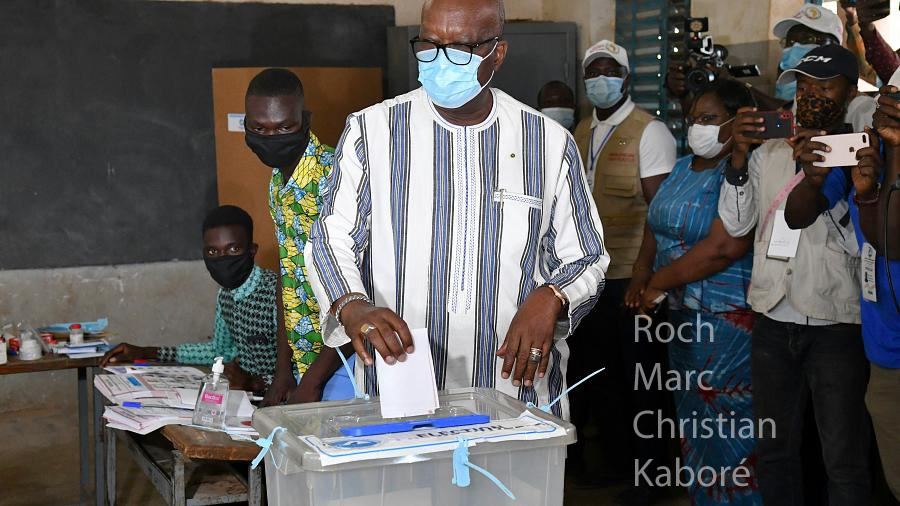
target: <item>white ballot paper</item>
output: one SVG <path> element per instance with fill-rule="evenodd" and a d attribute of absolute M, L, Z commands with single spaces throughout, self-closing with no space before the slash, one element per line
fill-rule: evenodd
<path fill-rule="evenodd" d="M 773 224 L 773 229 L 767 254 L 768 257 L 785 260 L 795 257 L 796 255 L 802 230 L 801 229 L 793 230 L 788 226 L 785 219 L 783 210 L 777 210 Z"/>
<path fill-rule="evenodd" d="M 433 414 L 439 406 L 439 400 L 427 328 L 411 330 L 415 352 L 407 354 L 405 360 L 390 365 L 385 362 L 379 353 L 375 353 L 376 366 L 382 418 L 397 418 Z"/>

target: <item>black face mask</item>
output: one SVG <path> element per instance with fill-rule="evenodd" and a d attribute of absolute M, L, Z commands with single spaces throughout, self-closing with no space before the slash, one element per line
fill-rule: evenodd
<path fill-rule="evenodd" d="M 276 135 L 263 135 L 249 130 L 245 130 L 245 142 L 264 164 L 272 168 L 282 169 L 287 168 L 292 169 L 304 153 L 310 140 L 310 114 L 304 110 L 303 115 L 303 124 L 299 132 Z"/>
<path fill-rule="evenodd" d="M 249 278 L 254 266 L 254 261 L 252 255 L 247 253 L 240 255 L 228 255 L 217 257 L 204 257 L 204 261 L 207 269 L 214 280 L 225 289 L 232 290 L 242 285 Z"/>

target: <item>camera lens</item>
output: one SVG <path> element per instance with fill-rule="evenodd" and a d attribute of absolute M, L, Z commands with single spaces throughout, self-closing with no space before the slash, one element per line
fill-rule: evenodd
<path fill-rule="evenodd" d="M 716 80 L 716 75 L 712 72 L 704 68 L 695 68 L 688 72 L 685 77 L 686 82 L 686 86 L 690 91 L 695 92 L 707 86 Z"/>

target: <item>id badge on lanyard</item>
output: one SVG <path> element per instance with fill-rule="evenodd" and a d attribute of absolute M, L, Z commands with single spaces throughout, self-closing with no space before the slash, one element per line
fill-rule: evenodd
<path fill-rule="evenodd" d="M 877 251 L 870 243 L 865 242 L 861 251 L 860 274 L 860 278 L 862 293 L 864 300 L 877 304 L 876 264 Z"/>
<path fill-rule="evenodd" d="M 783 210 L 777 210 L 775 214 L 772 231 L 767 252 L 767 257 L 780 260 L 787 260 L 796 256 L 802 231 L 801 229 L 792 230 L 787 224 L 785 219 Z"/>

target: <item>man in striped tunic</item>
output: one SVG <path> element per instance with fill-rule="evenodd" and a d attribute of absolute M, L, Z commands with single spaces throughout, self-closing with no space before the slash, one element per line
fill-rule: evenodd
<path fill-rule="evenodd" d="M 369 393 L 376 393 L 375 350 L 391 365 L 413 349 L 409 329 L 427 328 L 438 388 L 490 387 L 542 406 L 565 391 L 566 338 L 595 303 L 601 291 L 609 258 L 603 245 L 601 224 L 584 176 L 578 150 L 570 134 L 557 123 L 487 84 L 506 56 L 507 42 L 502 40 L 503 6 L 499 0 L 428 0 L 423 7 L 421 34 L 411 41 L 423 87 L 351 115 L 338 146 L 328 195 L 306 248 L 307 269 L 322 312 L 322 335 L 328 346 L 352 345 L 359 355 L 356 374 Z M 557 416 L 567 417 L 568 405 L 565 399 L 551 408 Z"/>

